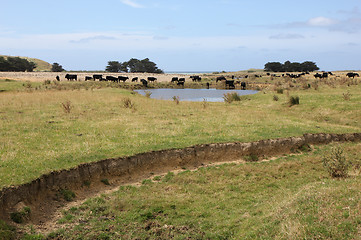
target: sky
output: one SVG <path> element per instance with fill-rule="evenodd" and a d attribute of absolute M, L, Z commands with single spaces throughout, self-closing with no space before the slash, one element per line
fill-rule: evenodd
<path fill-rule="evenodd" d="M 109 60 L 123 62 L 133 58 L 142 59 L 147 58 L 156 63 L 159 68 L 167 72 L 176 71 L 236 71 L 257 68 L 263 69 L 266 62 L 295 62 L 314 61 L 322 71 L 346 70 L 361 70 L 361 0 L 304 0 L 300 1 L 278 0 L 140 0 L 64 0 L 60 1 L 38 0 L 0 0 L 0 54 L 5 55 L 34 57 L 53 63 L 59 63 L 67 70 L 104 70 Z"/>

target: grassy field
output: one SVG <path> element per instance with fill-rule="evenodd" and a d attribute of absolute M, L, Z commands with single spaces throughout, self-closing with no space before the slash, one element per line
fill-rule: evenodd
<path fill-rule="evenodd" d="M 243 97 L 238 101 L 230 103 L 190 102 L 163 101 L 147 98 L 113 85 L 92 82 L 72 83 L 34 83 L 4 80 L 0 82 L 0 188 L 29 182 L 43 174 L 56 170 L 70 168 L 83 163 L 155 150 L 177 148 L 206 143 L 239 141 L 246 142 L 263 139 L 297 136 L 307 133 L 329 132 L 336 133 L 361 132 L 361 85 L 341 79 L 335 82 L 295 81 L 280 81 L 254 95 Z M 59 233 L 65 240 L 77 234 L 85 239 L 119 239 L 144 239 L 148 236 L 166 239 L 173 235 L 183 239 L 187 237 L 217 239 L 252 239 L 258 236 L 263 239 L 357 239 L 360 235 L 360 175 L 339 181 L 330 178 L 320 162 L 323 155 L 329 151 L 329 145 L 298 156 L 286 156 L 270 162 L 239 165 L 234 164 L 201 169 L 193 173 L 187 171 L 176 176 L 172 174 L 153 181 L 145 181 L 142 187 L 123 187 L 113 196 L 105 196 L 87 201 L 83 206 L 71 210 L 64 215 L 63 223 L 77 225 L 73 228 L 66 226 Z M 360 144 L 343 144 L 349 158 L 358 160 L 360 153 Z M 289 97 L 299 97 L 299 104 L 290 106 Z"/>
<path fill-rule="evenodd" d="M 85 88 L 72 88 L 76 90 L 48 90 L 44 86 L 39 90 L 40 86 L 19 86 L 19 82 L 9 82 L 1 81 L 0 86 L 4 84 L 11 89 L 13 84 L 26 90 L 0 93 L 0 187 L 25 183 L 53 170 L 74 167 L 81 163 L 95 161 L 107 158 L 132 155 L 137 153 L 163 149 L 178 148 L 204 143 L 243 141 L 251 141 L 263 139 L 294 136 L 299 136 L 305 133 L 329 132 L 336 133 L 360 132 L 361 128 L 360 85 L 331 87 L 323 86 L 317 89 L 295 90 L 278 94 L 272 90 L 267 90 L 232 103 L 181 102 L 177 104 L 172 101 L 164 101 L 146 98 L 127 90 L 116 88 Z M 288 95 L 300 96 L 300 104 L 290 107 Z M 124 99 L 129 99 L 133 105 L 132 109 L 124 106 Z M 65 112 L 63 104 L 70 104 L 70 113 Z M 349 94 L 349 100 L 345 100 L 344 94 Z M 275 94 L 279 97 L 278 101 L 273 100 Z"/>

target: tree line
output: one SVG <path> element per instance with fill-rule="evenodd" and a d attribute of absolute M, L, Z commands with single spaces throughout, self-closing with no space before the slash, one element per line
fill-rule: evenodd
<path fill-rule="evenodd" d="M 319 70 L 319 68 L 316 64 L 316 63 L 310 61 L 306 61 L 302 63 L 286 61 L 285 63 L 275 62 L 270 62 L 266 63 L 264 69 L 265 71 L 276 72 L 312 72 L 318 70 Z"/>
<path fill-rule="evenodd" d="M 154 62 L 151 61 L 147 58 L 141 60 L 133 58 L 132 58 L 128 61 L 123 62 L 115 61 L 108 61 L 108 65 L 106 67 L 105 71 L 110 72 L 127 72 L 138 73 L 142 72 L 153 73 L 164 73 L 163 70 L 159 69 Z"/>
<path fill-rule="evenodd" d="M 36 64 L 33 62 L 29 61 L 26 59 L 18 57 L 6 57 L 0 56 L 0 71 L 8 71 L 23 72 L 28 71 L 26 72 L 31 72 L 36 68 Z"/>

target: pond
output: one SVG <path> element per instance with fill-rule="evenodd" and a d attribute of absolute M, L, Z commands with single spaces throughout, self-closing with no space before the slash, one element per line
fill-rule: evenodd
<path fill-rule="evenodd" d="M 213 89 L 174 89 L 160 88 L 162 89 L 157 89 L 135 90 L 135 91 L 145 96 L 146 92 L 151 92 L 150 98 L 165 100 L 172 100 L 174 96 L 178 96 L 180 101 L 196 101 L 219 102 L 223 102 L 224 100 L 223 98 L 224 94 L 235 92 L 241 95 L 248 95 L 257 93 L 259 91 L 253 90 L 235 90 Z"/>

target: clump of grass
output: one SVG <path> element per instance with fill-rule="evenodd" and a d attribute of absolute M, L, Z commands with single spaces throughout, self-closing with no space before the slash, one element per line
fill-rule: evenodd
<path fill-rule="evenodd" d="M 7 224 L 2 220 L 0 220 L 0 239 L 9 240 L 15 239 L 16 231 L 15 227 L 13 227 Z"/>
<path fill-rule="evenodd" d="M 173 96 L 172 98 L 174 102 L 178 105 L 180 103 L 180 99 L 179 96 Z"/>
<path fill-rule="evenodd" d="M 68 101 L 61 103 L 61 106 L 64 112 L 68 114 L 72 111 L 71 110 L 73 107 L 70 101 L 68 99 Z"/>
<path fill-rule="evenodd" d="M 208 106 L 208 103 L 206 99 L 204 97 L 202 104 L 202 105 L 205 110 Z"/>
<path fill-rule="evenodd" d="M 123 101 L 123 105 L 126 109 L 127 108 L 135 110 L 135 103 L 129 98 L 123 98 L 122 103 Z"/>
<path fill-rule="evenodd" d="M 327 170 L 332 178 L 344 178 L 348 176 L 348 170 L 351 164 L 350 163 L 346 158 L 341 147 L 335 147 L 334 149 L 333 147 L 329 155 L 324 157 L 323 160 L 323 165 Z"/>
<path fill-rule="evenodd" d="M 244 157 L 245 161 L 250 162 L 255 162 L 259 161 L 259 157 L 257 155 L 253 154 L 252 154 L 248 156 L 246 156 Z"/>
<path fill-rule="evenodd" d="M 60 189 L 60 191 L 59 191 L 62 196 L 64 199 L 64 200 L 68 201 L 72 201 L 76 196 L 74 192 L 70 190 L 66 189 Z"/>
<path fill-rule="evenodd" d="M 280 98 L 276 95 L 273 96 L 273 101 L 278 101 L 279 99 Z"/>
<path fill-rule="evenodd" d="M 278 94 L 283 94 L 284 90 L 285 89 L 279 88 L 277 88 L 276 91 Z"/>
<path fill-rule="evenodd" d="M 10 214 L 10 218 L 16 223 L 20 223 L 19 224 L 24 222 L 24 220 L 28 219 L 30 216 L 31 211 L 30 207 L 26 207 L 26 205 L 21 211 L 17 212 L 13 212 Z"/>
<path fill-rule="evenodd" d="M 234 101 L 241 101 L 241 97 L 238 93 L 234 92 L 230 93 L 224 94 L 223 98 L 226 103 L 232 103 Z"/>
<path fill-rule="evenodd" d="M 110 185 L 109 180 L 107 179 L 101 179 L 101 182 L 106 185 Z"/>
<path fill-rule="evenodd" d="M 351 97 L 351 94 L 348 90 L 347 93 L 343 93 L 343 96 L 344 100 L 349 101 Z"/>
<path fill-rule="evenodd" d="M 84 186 L 89 187 L 90 187 L 91 183 L 89 180 L 85 180 L 83 183 Z"/>
<path fill-rule="evenodd" d="M 152 93 L 151 91 L 144 91 L 145 95 L 145 97 L 150 98 L 150 97 Z"/>
<path fill-rule="evenodd" d="M 297 96 L 291 96 L 289 99 L 289 106 L 298 105 L 299 103 L 299 97 Z"/>

